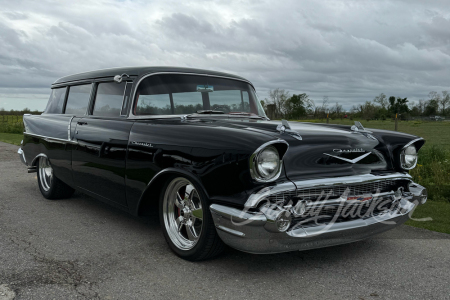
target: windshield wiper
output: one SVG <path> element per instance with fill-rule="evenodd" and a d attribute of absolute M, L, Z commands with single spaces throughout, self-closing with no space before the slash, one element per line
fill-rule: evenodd
<path fill-rule="evenodd" d="M 199 110 L 194 113 L 181 116 L 182 121 L 183 120 L 186 120 L 188 118 L 195 117 L 195 115 L 208 114 L 224 114 L 224 112 L 223 111 L 213 110 Z"/>
<path fill-rule="evenodd" d="M 209 115 L 215 114 L 219 114 L 221 115 L 226 114 L 222 111 L 214 110 L 200 110 L 195 113 L 185 115 L 181 117 L 182 120 L 186 120 L 184 119 L 195 117 L 196 115 L 207 114 L 211 114 Z M 227 115 L 245 116 L 249 116 L 251 118 L 255 118 L 268 120 L 268 118 L 266 117 L 260 116 L 253 113 L 241 112 L 229 112 L 231 113 L 227 113 Z"/>
<path fill-rule="evenodd" d="M 253 113 L 243 112 L 231 112 L 227 114 L 232 115 L 238 115 L 249 116 L 253 118 L 256 118 L 267 119 L 267 117 L 264 117 Z"/>
<path fill-rule="evenodd" d="M 200 110 L 195 113 L 197 114 L 224 114 L 224 112 L 223 111 L 213 110 Z"/>

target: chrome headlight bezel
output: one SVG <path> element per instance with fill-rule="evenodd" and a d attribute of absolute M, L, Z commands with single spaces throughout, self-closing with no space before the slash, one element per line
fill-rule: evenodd
<path fill-rule="evenodd" d="M 282 158 L 284 154 L 287 150 L 288 146 L 287 142 L 283 140 L 274 140 L 276 141 L 271 141 L 262 145 L 251 155 L 249 165 L 250 163 L 250 173 L 252 178 L 258 182 L 271 182 L 279 178 L 282 170 L 282 165 L 283 163 Z M 270 176 L 266 176 L 259 170 L 260 166 L 258 164 L 258 160 L 261 154 L 265 151 L 275 151 L 278 156 L 278 165 L 275 171 Z M 283 144 L 286 149 L 283 153 L 280 153 L 279 148 L 278 150 L 277 144 Z"/>
<path fill-rule="evenodd" d="M 404 146 L 400 153 L 400 162 L 402 169 L 406 170 L 410 170 L 416 167 L 418 160 L 418 151 L 415 145 L 414 144 L 411 144 Z M 413 161 L 410 160 L 413 159 Z"/>

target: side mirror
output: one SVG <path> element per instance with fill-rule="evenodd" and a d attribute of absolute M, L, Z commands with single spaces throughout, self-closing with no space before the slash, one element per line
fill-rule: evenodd
<path fill-rule="evenodd" d="M 115 75 L 114 77 L 114 81 L 118 83 L 121 83 L 123 79 L 124 75 L 125 76 L 129 78 L 130 76 L 128 74 L 124 73 L 121 75 Z"/>
<path fill-rule="evenodd" d="M 115 75 L 114 77 L 114 81 L 118 83 L 121 83 L 123 79 L 121 75 Z"/>

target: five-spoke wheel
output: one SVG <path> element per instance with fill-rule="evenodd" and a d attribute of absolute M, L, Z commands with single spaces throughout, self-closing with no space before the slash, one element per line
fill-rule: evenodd
<path fill-rule="evenodd" d="M 186 250 L 192 249 L 196 244 L 202 232 L 203 220 L 203 211 L 200 197 L 194 186 L 185 178 L 175 178 L 170 184 L 166 190 L 164 197 L 163 212 L 164 222 L 168 232 L 169 237 L 176 246 L 181 249 Z"/>
<path fill-rule="evenodd" d="M 221 252 L 223 248 L 223 244 L 218 236 L 206 202 L 206 196 L 202 190 L 197 189 L 195 185 L 188 179 L 184 177 L 173 177 L 168 182 L 162 195 L 160 207 L 160 216 L 164 234 L 169 245 L 175 253 L 184 258 L 190 260 L 199 260 L 208 258 L 216 255 Z"/>

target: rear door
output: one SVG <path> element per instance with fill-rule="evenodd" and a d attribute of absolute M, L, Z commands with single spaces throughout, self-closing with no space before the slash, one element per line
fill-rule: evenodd
<path fill-rule="evenodd" d="M 131 82 L 95 82 L 95 88 L 87 116 L 78 121 L 75 134 L 75 138 L 78 144 L 72 154 L 72 166 L 75 185 L 96 197 L 121 207 L 126 207 L 125 171 L 126 165 L 126 158 L 129 135 L 133 122 L 126 119 L 127 102 L 131 88 Z"/>

